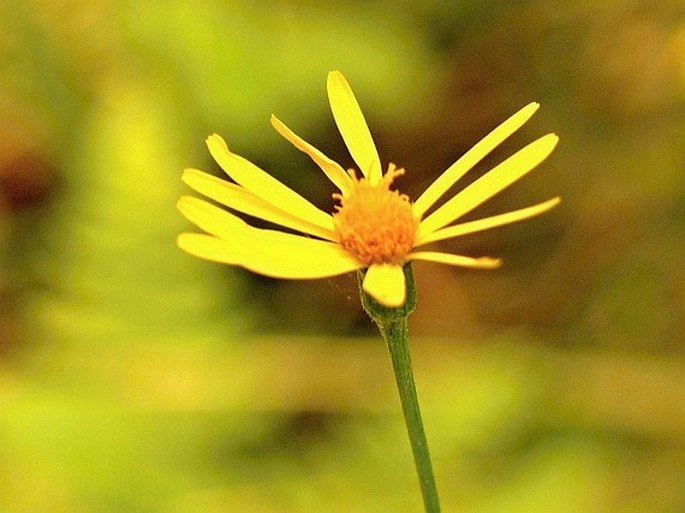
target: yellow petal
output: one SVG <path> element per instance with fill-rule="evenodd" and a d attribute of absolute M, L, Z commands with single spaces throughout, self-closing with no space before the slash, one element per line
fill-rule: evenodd
<path fill-rule="evenodd" d="M 401 265 L 383 264 L 372 264 L 368 269 L 365 275 L 362 286 L 363 290 L 379 303 L 387 307 L 392 308 L 400 307 L 405 303 L 406 297 L 406 287 L 404 271 Z"/>
<path fill-rule="evenodd" d="M 423 239 L 426 235 L 447 225 L 475 208 L 509 186 L 528 173 L 544 160 L 552 152 L 558 141 L 558 137 L 554 134 L 547 134 L 526 146 L 461 191 L 421 222 L 417 234 L 417 239 Z"/>
<path fill-rule="evenodd" d="M 299 150 L 305 153 L 316 163 L 336 187 L 345 195 L 350 191 L 353 185 L 352 179 L 338 163 L 329 158 L 316 148 L 302 139 L 293 132 L 283 123 L 279 119 L 272 115 L 271 118 L 271 124 L 279 133 Z"/>
<path fill-rule="evenodd" d="M 207 138 L 207 145 L 212 156 L 228 175 L 239 184 L 256 196 L 268 203 L 286 211 L 292 215 L 301 219 L 305 219 L 314 224 L 326 229 L 332 229 L 332 221 L 330 215 L 319 209 L 307 200 L 246 159 L 229 151 L 225 142 L 219 135 L 215 134 Z"/>
<path fill-rule="evenodd" d="M 242 230 L 246 223 L 236 216 L 204 200 L 189 196 L 182 196 L 177 203 L 177 207 L 186 218 L 201 229 L 208 233 L 220 238 L 229 239 L 233 237 L 237 231 Z"/>
<path fill-rule="evenodd" d="M 486 230 L 527 219 L 541 214 L 549 210 L 559 204 L 561 198 L 557 197 L 547 201 L 528 207 L 514 211 L 456 225 L 447 227 L 427 234 L 416 240 L 415 247 L 429 243 Z"/>
<path fill-rule="evenodd" d="M 194 256 L 215 262 L 235 265 L 238 263 L 237 252 L 234 248 L 230 247 L 228 242 L 210 235 L 195 233 L 180 233 L 177 238 L 177 245 L 184 251 Z"/>
<path fill-rule="evenodd" d="M 413 209 L 415 216 L 420 217 L 433 206 L 442 195 L 463 176 L 495 148 L 516 131 L 534 114 L 539 107 L 539 103 L 530 103 L 506 120 L 481 140 L 438 177 L 418 199 L 414 202 Z"/>
<path fill-rule="evenodd" d="M 468 268 L 494 269 L 501 265 L 501 260 L 488 257 L 481 257 L 475 258 L 438 252 L 417 252 L 409 254 L 408 260 L 421 260 Z"/>
<path fill-rule="evenodd" d="M 333 71 L 328 74 L 327 87 L 330 106 L 338 128 L 350 153 L 363 175 L 369 179 L 370 183 L 374 185 L 380 182 L 382 174 L 380 160 L 377 150 L 362 112 L 356 99 L 347 81 L 339 71 Z"/>
<path fill-rule="evenodd" d="M 248 215 L 305 233 L 333 241 L 336 240 L 333 225 L 331 220 L 331 228 L 326 229 L 299 218 L 266 202 L 240 186 L 196 169 L 185 169 L 181 179 L 190 187 L 196 191 L 230 208 Z"/>
<path fill-rule="evenodd" d="M 217 262 L 240 266 L 259 274 L 275 278 L 294 279 L 311 279 L 329 277 L 360 269 L 363 265 L 338 245 L 328 242 L 275 231 L 257 229 L 247 225 L 241 230 L 236 230 L 229 239 L 221 239 L 210 235 L 195 233 L 183 233 L 178 237 L 177 242 L 180 248 L 189 253 L 198 257 Z"/>

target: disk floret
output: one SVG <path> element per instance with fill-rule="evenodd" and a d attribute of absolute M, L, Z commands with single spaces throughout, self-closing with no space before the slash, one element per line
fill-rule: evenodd
<path fill-rule="evenodd" d="M 406 195 L 390 188 L 395 178 L 405 171 L 390 164 L 387 172 L 377 184 L 371 184 L 367 178 L 358 179 L 353 170 L 348 171 L 355 185 L 347 195 L 336 194 L 332 196 L 341 203 L 336 206 L 337 211 L 333 214 L 334 224 L 341 245 L 367 266 L 374 264 L 401 264 L 413 248 L 419 221 L 412 212 L 412 204 Z"/>

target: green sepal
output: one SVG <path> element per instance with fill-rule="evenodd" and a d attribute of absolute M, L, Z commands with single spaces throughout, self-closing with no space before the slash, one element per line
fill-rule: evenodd
<path fill-rule="evenodd" d="M 414 277 L 411 262 L 406 262 L 403 267 L 406 285 L 406 299 L 404 305 L 394 308 L 387 307 L 379 303 L 366 293 L 363 289 L 362 284 L 367 269 L 357 271 L 357 275 L 362 305 L 364 309 L 373 320 L 378 324 L 385 324 L 386 322 L 408 317 L 416 309 L 416 290 Z"/>

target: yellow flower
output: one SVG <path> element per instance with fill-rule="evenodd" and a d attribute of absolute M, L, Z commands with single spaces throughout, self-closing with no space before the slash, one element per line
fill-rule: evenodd
<path fill-rule="evenodd" d="M 332 196 L 339 202 L 333 215 L 323 211 L 246 159 L 230 151 L 223 139 L 215 133 L 206 140 L 211 155 L 234 182 L 226 181 L 195 169 L 185 169 L 182 179 L 191 188 L 230 209 L 286 228 L 301 234 L 253 227 L 234 214 L 201 199 L 185 196 L 178 201 L 178 209 L 206 234 L 184 233 L 177 238 L 180 248 L 198 257 L 244 268 L 266 276 L 289 279 L 311 279 L 328 277 L 366 268 L 363 290 L 385 307 L 399 307 L 405 303 L 406 287 L 403 266 L 408 261 L 421 260 L 473 268 L 495 268 L 500 260 L 487 257 L 478 258 L 418 249 L 430 243 L 517 222 L 545 212 L 559 203 L 558 197 L 529 207 L 473 221 L 452 224 L 457 220 L 509 186 L 537 166 L 552 152 L 558 141 L 556 134 L 548 134 L 529 144 L 459 192 L 430 213 L 426 214 L 456 181 L 527 121 L 540 106 L 532 102 L 502 123 L 446 170 L 413 202 L 406 196 L 391 188 L 393 180 L 404 171 L 391 164 L 383 175 L 377 150 L 361 110 L 349 85 L 339 71 L 328 73 L 327 86 L 330 105 L 337 126 L 362 176 L 358 177 L 354 170 L 347 171 L 294 133 L 273 115 L 270 122 L 282 136 L 313 160 L 340 191 Z"/>

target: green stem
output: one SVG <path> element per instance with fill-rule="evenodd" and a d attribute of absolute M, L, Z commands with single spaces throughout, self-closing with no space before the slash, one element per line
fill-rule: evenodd
<path fill-rule="evenodd" d="M 440 509 L 437 490 L 432 467 L 426 436 L 424 430 L 413 374 L 411 360 L 408 348 L 407 325 L 407 317 L 394 321 L 379 327 L 388 347 L 390 354 L 403 412 L 422 493 L 426 513 L 438 513 Z"/>
<path fill-rule="evenodd" d="M 415 308 L 415 291 L 411 267 L 408 263 L 404 269 L 407 282 L 407 301 L 402 308 L 388 308 L 380 305 L 362 291 L 362 302 L 365 309 L 378 326 L 389 350 L 406 426 L 409 437 L 426 513 L 440 513 L 440 508 L 438 495 L 420 410 L 414 379 L 408 344 L 408 316 Z M 363 273 L 359 273 L 360 290 L 363 279 Z"/>

